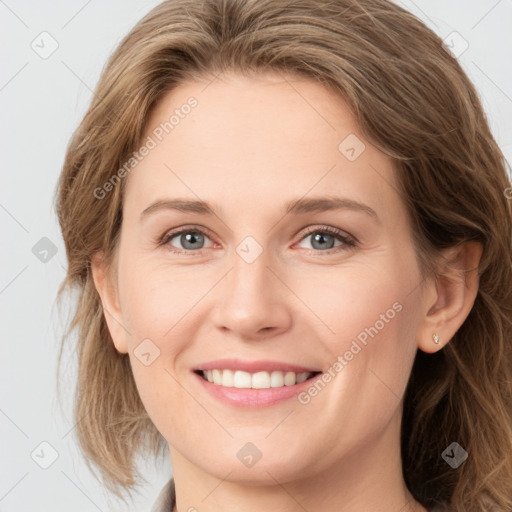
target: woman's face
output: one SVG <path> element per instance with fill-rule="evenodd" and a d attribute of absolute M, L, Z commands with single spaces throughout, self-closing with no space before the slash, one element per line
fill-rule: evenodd
<path fill-rule="evenodd" d="M 148 150 L 139 151 L 140 161 L 129 173 L 123 207 L 123 220 L 117 258 L 117 301 L 107 316 L 117 350 L 129 353 L 137 388 L 150 417 L 176 454 L 213 476 L 238 481 L 281 482 L 334 469 L 343 461 L 357 464 L 372 452 L 381 457 L 396 456 L 403 395 L 418 345 L 418 333 L 426 307 L 406 209 L 399 196 L 392 161 L 363 138 L 344 101 L 318 84 L 298 78 L 265 75 L 251 79 L 232 74 L 211 81 L 185 83 L 165 96 L 150 116 L 145 140 Z M 207 382 L 197 369 L 232 370 L 212 373 L 219 384 Z M 293 366 L 300 381 L 315 372 L 312 378 L 295 385 Z"/>

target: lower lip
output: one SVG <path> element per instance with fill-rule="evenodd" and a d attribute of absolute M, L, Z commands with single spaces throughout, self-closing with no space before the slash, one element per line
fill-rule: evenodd
<path fill-rule="evenodd" d="M 230 405 L 241 407 L 259 408 L 276 404 L 294 397 L 314 383 L 317 377 L 321 377 L 321 373 L 301 383 L 290 386 L 284 386 L 276 388 L 255 389 L 249 388 L 243 388 L 227 387 L 215 384 L 210 382 L 194 372 L 192 372 L 195 378 L 197 378 L 206 391 L 221 401 Z"/>

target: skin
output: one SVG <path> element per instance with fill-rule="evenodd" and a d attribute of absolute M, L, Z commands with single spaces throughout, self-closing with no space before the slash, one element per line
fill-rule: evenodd
<path fill-rule="evenodd" d="M 268 74 L 250 78 L 231 73 L 210 80 L 186 82 L 165 96 L 150 116 L 146 136 L 193 95 L 199 103 L 135 168 L 127 178 L 120 242 L 111 274 L 98 253 L 93 260 L 93 274 L 116 350 L 129 355 L 140 396 L 149 415 L 169 445 L 179 511 L 262 511 L 426 511 L 408 492 L 402 476 L 399 437 L 404 393 L 417 349 L 432 353 L 445 345 L 467 317 L 479 288 L 476 271 L 460 278 L 459 270 L 477 267 L 482 248 L 473 242 L 445 252 L 453 263 L 443 280 L 422 279 L 412 242 L 410 219 L 396 188 L 394 162 L 364 139 L 343 99 L 318 84 L 301 78 Z M 250 361 L 268 359 L 328 370 L 350 347 L 357 335 L 372 325 L 397 302 L 403 307 L 307 405 L 293 399 L 261 409 L 241 409 L 220 402 L 206 393 L 191 371 L 201 363 L 228 356 Z M 379 218 L 351 209 L 284 215 L 285 203 L 301 197 L 340 196 L 369 205 Z M 217 216 L 163 209 L 141 218 L 141 212 L 156 201 L 171 198 L 200 199 L 218 206 Z M 154 240 L 175 228 L 184 226 L 205 231 L 205 237 L 188 250 L 178 235 L 159 246 Z M 327 235 L 322 247 L 304 228 L 334 226 L 358 240 L 355 248 Z M 349 161 L 337 146 L 350 134 L 355 134 L 367 147 L 355 161 Z M 134 356 L 134 349 L 147 337 L 160 349 L 160 355 L 147 367 Z M 250 264 L 235 252 L 246 236 L 254 237 L 263 252 Z M 249 441 L 263 454 L 260 460 L 248 469 L 235 455 Z M 431 341 L 434 331 L 441 339 L 439 346 Z"/>

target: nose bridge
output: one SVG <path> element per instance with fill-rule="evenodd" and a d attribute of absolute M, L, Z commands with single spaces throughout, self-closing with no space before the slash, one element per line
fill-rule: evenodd
<path fill-rule="evenodd" d="M 255 299 L 269 298 L 265 295 L 270 291 L 271 284 L 269 282 L 272 275 L 268 267 L 270 266 L 270 260 L 267 249 L 253 259 L 251 258 L 247 259 L 245 254 L 240 255 L 241 246 L 238 247 L 237 253 L 233 258 L 233 269 L 230 276 L 230 285 L 232 297 L 236 296 L 239 304 L 247 302 L 251 302 Z"/>
<path fill-rule="evenodd" d="M 227 298 L 231 303 L 230 307 L 236 310 L 244 317 L 248 314 L 247 308 L 251 308 L 253 314 L 257 312 L 255 308 L 261 310 L 268 306 L 275 291 L 275 283 L 271 282 L 274 277 L 272 273 L 268 268 L 271 264 L 267 249 L 263 251 L 255 257 L 249 253 L 240 255 L 242 244 L 237 249 L 237 253 L 233 255 L 233 268 L 228 278 L 228 289 Z M 248 254 L 252 257 L 247 258 Z"/>
<path fill-rule="evenodd" d="M 284 328 L 289 320 L 289 313 L 283 301 L 284 299 L 282 285 L 271 270 L 272 260 L 269 250 L 260 246 L 259 250 L 253 242 L 249 241 L 241 243 L 233 254 L 232 261 L 232 268 L 226 277 L 222 289 L 222 298 L 218 303 L 216 308 L 215 321 L 217 327 L 230 330 L 246 337 L 253 336 L 263 331 L 268 331 L 271 327 L 275 330 Z"/>

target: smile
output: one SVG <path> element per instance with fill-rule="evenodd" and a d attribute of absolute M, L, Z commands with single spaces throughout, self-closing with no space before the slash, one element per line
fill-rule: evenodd
<path fill-rule="evenodd" d="M 281 371 L 260 371 L 253 373 L 240 370 L 220 369 L 214 369 L 212 370 L 198 370 L 198 374 L 211 383 L 215 385 L 226 387 L 232 387 L 242 389 L 257 389 L 280 388 L 286 386 L 292 386 L 304 382 L 321 372 L 302 372 L 298 373 L 290 371 L 285 372 Z"/>
<path fill-rule="evenodd" d="M 217 401 L 232 407 L 250 409 L 274 406 L 295 398 L 309 386 L 314 385 L 314 380 L 323 373 L 319 371 L 291 371 L 289 367 L 285 370 L 262 370 L 261 364 L 253 365 L 258 367 L 251 372 L 237 369 L 233 364 L 231 368 L 216 368 L 210 364 L 210 368 L 197 369 L 191 372 L 199 386 L 209 395 Z M 298 369 L 305 370 L 305 368 L 295 368 Z"/>

